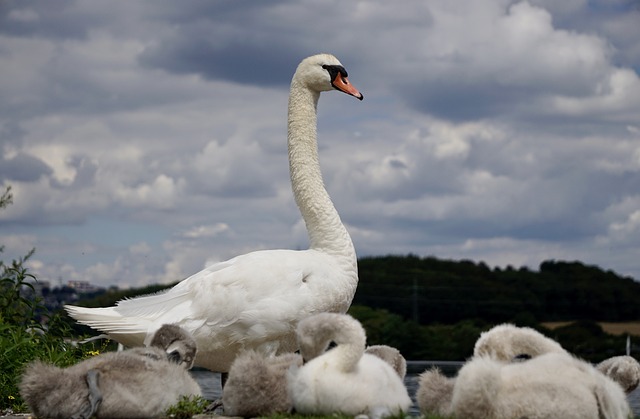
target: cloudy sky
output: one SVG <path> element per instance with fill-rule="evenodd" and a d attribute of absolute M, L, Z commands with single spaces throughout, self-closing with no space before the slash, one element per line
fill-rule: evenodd
<path fill-rule="evenodd" d="M 13 186 L 14 204 L 0 212 L 0 238 L 4 261 L 37 248 L 29 266 L 39 279 L 53 281 L 86 280 L 98 285 L 136 286 L 180 280 L 213 262 L 258 249 L 307 247 L 306 232 L 291 194 L 286 156 L 286 107 L 289 81 L 300 59 L 319 52 L 333 52 L 349 71 L 350 80 L 366 96 L 362 103 L 338 92 L 323 94 L 319 106 L 319 147 L 325 183 L 342 218 L 351 233 L 359 256 L 410 253 L 537 269 L 543 259 L 578 260 L 640 279 L 640 2 L 633 0 L 442 0 L 386 1 L 298 0 L 269 2 L 188 0 L 175 1 L 3 0 L 0 4 L 0 186 Z"/>

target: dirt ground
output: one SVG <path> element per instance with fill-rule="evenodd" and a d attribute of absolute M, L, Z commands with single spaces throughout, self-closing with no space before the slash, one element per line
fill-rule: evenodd
<path fill-rule="evenodd" d="M 640 336 L 640 321 L 635 321 L 631 322 L 623 322 L 619 323 L 609 322 L 598 322 L 606 333 L 617 335 L 624 335 L 628 334 L 636 336 Z M 545 322 L 541 324 L 548 328 L 553 329 L 570 324 L 570 320 L 565 322 Z"/>

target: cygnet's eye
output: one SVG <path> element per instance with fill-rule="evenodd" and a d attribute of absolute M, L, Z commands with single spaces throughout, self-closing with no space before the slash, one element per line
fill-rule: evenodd
<path fill-rule="evenodd" d="M 522 354 L 517 354 L 512 360 L 512 362 L 523 362 L 532 359 L 532 356 L 528 354 L 524 353 Z"/>
<path fill-rule="evenodd" d="M 182 360 L 179 351 L 175 350 L 171 352 L 169 352 L 167 353 L 167 357 L 169 361 L 178 364 L 180 364 Z"/>

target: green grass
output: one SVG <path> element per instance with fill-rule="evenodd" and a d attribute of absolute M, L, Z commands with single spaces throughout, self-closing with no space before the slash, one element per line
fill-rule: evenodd
<path fill-rule="evenodd" d="M 200 396 L 182 396 L 180 400 L 174 405 L 168 408 L 166 414 L 171 417 L 178 419 L 188 419 L 195 415 L 204 413 L 206 408 L 211 402 Z"/>
<path fill-rule="evenodd" d="M 0 260 L 0 396 L 0 414 L 24 412 L 28 410 L 19 393 L 18 385 L 22 372 L 28 363 L 37 359 L 63 367 L 74 364 L 81 360 L 104 351 L 106 346 L 99 343 L 92 343 L 79 347 L 71 343 L 71 332 L 68 326 L 59 316 L 48 312 L 38 299 L 30 298 L 27 291 L 34 290 L 32 283 L 35 279 L 24 266 L 24 262 L 34 253 L 30 252 L 25 257 L 7 264 Z"/>

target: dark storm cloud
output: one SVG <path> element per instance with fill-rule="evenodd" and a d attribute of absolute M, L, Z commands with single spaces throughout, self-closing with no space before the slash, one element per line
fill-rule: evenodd
<path fill-rule="evenodd" d="M 423 90 L 412 90 L 405 96 L 411 106 L 418 110 L 435 116 L 453 121 L 465 121 L 482 119 L 511 112 L 521 102 L 523 98 L 530 97 L 530 93 L 524 88 L 508 88 L 485 82 L 479 83 L 467 83 L 452 76 L 452 79 L 440 82 L 433 82 L 425 85 Z"/>
<path fill-rule="evenodd" d="M 290 82 L 292 71 L 302 54 L 291 48 L 284 48 L 276 52 L 268 39 L 260 39 L 252 41 L 236 40 L 209 40 L 204 38 L 187 40 L 178 38 L 178 39 L 167 40 L 158 46 L 145 51 L 140 57 L 140 61 L 143 65 L 162 69 L 170 72 L 182 74 L 197 74 L 207 79 L 221 79 L 244 84 L 273 86 L 274 85 L 286 85 Z"/>
<path fill-rule="evenodd" d="M 87 8 L 77 7 L 76 0 L 50 0 L 46 1 L 30 0 L 5 0 L 0 3 L 0 33 L 15 36 L 31 37 L 30 36 L 53 38 L 64 38 L 81 39 L 85 38 L 89 30 L 108 23 L 108 19 L 98 13 L 93 13 Z"/>
<path fill-rule="evenodd" d="M 239 83 L 255 85 L 287 85 L 298 62 L 305 56 L 306 52 L 299 44 L 299 37 L 290 37 L 286 28 L 291 22 L 272 22 L 267 12 L 286 2 L 256 3 L 243 1 L 194 2 L 195 8 L 178 10 L 164 10 L 165 18 L 176 23 L 175 30 L 156 41 L 154 46 L 146 49 L 138 58 L 143 65 L 179 74 L 197 74 L 207 79 L 221 79 Z"/>
<path fill-rule="evenodd" d="M 40 159 L 24 153 L 18 153 L 17 155 L 10 158 L 3 158 L 0 162 L 0 180 L 31 182 L 37 181 L 41 177 L 53 173 L 50 167 Z"/>

